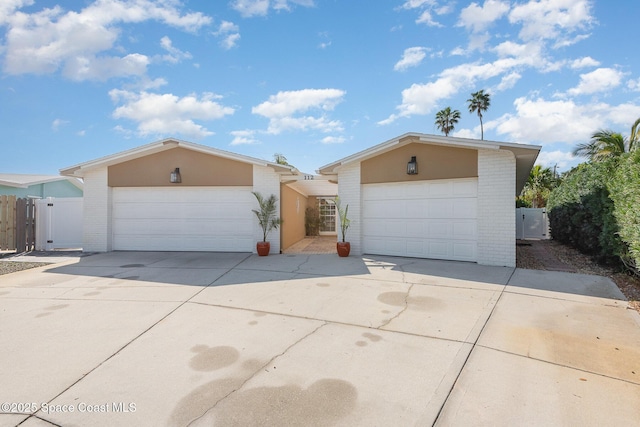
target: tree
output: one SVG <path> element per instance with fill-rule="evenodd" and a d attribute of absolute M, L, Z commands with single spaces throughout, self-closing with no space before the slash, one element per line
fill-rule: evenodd
<path fill-rule="evenodd" d="M 483 91 L 485 90 L 481 90 L 471 94 L 471 98 L 467 100 L 468 104 L 468 108 L 470 113 L 477 113 L 480 120 L 481 130 L 481 140 L 483 140 L 483 112 L 487 111 L 490 105 L 490 94 Z"/>
<path fill-rule="evenodd" d="M 640 141 L 637 140 L 640 139 L 640 135 L 638 133 L 639 128 L 640 124 L 640 118 L 638 118 L 634 123 L 632 126 L 629 141 L 629 152 L 633 151 L 640 143 Z"/>
<path fill-rule="evenodd" d="M 440 131 L 444 133 L 447 137 L 450 132 L 454 130 L 454 127 L 458 122 L 461 116 L 460 111 L 456 110 L 452 111 L 450 107 L 446 107 L 446 108 L 440 111 L 436 114 L 436 118 L 435 123 Z"/>
<path fill-rule="evenodd" d="M 556 185 L 556 179 L 552 170 L 548 167 L 543 167 L 540 165 L 535 165 L 531 170 L 529 178 L 522 191 L 519 199 L 534 208 L 540 208 L 545 207 L 550 193 Z"/>
<path fill-rule="evenodd" d="M 592 161 L 600 161 L 609 158 L 619 156 L 630 151 L 633 146 L 633 140 L 625 138 L 622 134 L 609 130 L 599 130 L 592 135 L 591 140 L 587 143 L 581 143 L 573 150 L 573 155 L 585 157 Z M 632 128 L 633 138 L 636 138 L 635 127 Z"/>
<path fill-rule="evenodd" d="M 279 153 L 276 153 L 273 155 L 275 163 L 282 165 L 288 166 L 289 164 L 286 158 L 283 154 Z"/>

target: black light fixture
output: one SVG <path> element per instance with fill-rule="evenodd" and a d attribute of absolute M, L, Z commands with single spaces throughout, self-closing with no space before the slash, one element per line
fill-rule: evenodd
<path fill-rule="evenodd" d="M 170 173 L 170 182 L 173 183 L 181 183 L 181 177 L 180 170 L 179 168 L 175 168 L 175 170 Z"/>
<path fill-rule="evenodd" d="M 407 174 L 411 175 L 415 175 L 418 174 L 418 168 L 417 163 L 416 156 L 412 156 L 410 161 L 408 162 L 407 167 Z"/>

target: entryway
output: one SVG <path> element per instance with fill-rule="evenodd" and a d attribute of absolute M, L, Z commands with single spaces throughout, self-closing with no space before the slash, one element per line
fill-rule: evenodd
<path fill-rule="evenodd" d="M 284 254 L 327 254 L 336 253 L 336 243 L 337 239 L 335 235 L 331 236 L 308 236 L 283 251 Z"/>

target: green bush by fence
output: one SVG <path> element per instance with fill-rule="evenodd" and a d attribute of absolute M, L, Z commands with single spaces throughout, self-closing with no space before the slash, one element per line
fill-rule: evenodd
<path fill-rule="evenodd" d="M 575 247 L 585 253 L 592 255 L 602 262 L 619 262 L 620 257 L 626 257 L 630 254 L 636 265 L 640 266 L 640 151 L 633 154 L 598 162 L 582 163 L 565 176 L 561 184 L 551 192 L 548 205 L 552 238 Z"/>
<path fill-rule="evenodd" d="M 621 253 L 624 263 L 631 263 L 636 269 L 640 268 L 640 150 L 635 150 L 623 159 L 616 170 L 614 178 L 609 183 L 611 198 L 615 206 L 614 215 L 619 228 L 619 235 L 622 241 L 626 242 L 628 253 Z"/>

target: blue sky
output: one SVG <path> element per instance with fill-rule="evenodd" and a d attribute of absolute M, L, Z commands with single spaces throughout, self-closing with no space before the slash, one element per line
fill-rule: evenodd
<path fill-rule="evenodd" d="M 312 172 L 321 166 L 407 132 L 440 133 L 434 124 L 436 112 L 448 106 L 463 113 L 452 136 L 480 138 L 479 117 L 468 112 L 466 100 L 480 88 L 491 93 L 492 105 L 484 115 L 484 139 L 543 145 L 539 163 L 565 171 L 582 160 L 571 157 L 572 148 L 602 127 L 628 134 L 632 123 L 640 116 L 640 73 L 634 45 L 640 2 L 593 0 L 488 0 L 481 2 L 433 0 L 240 0 L 203 2 L 172 0 L 69 0 L 65 1 L 3 0 L 0 4 L 0 127 L 2 131 L 2 172 L 57 174 L 59 169 L 168 137 L 172 137 L 268 160 L 280 152 L 301 171 Z"/>

